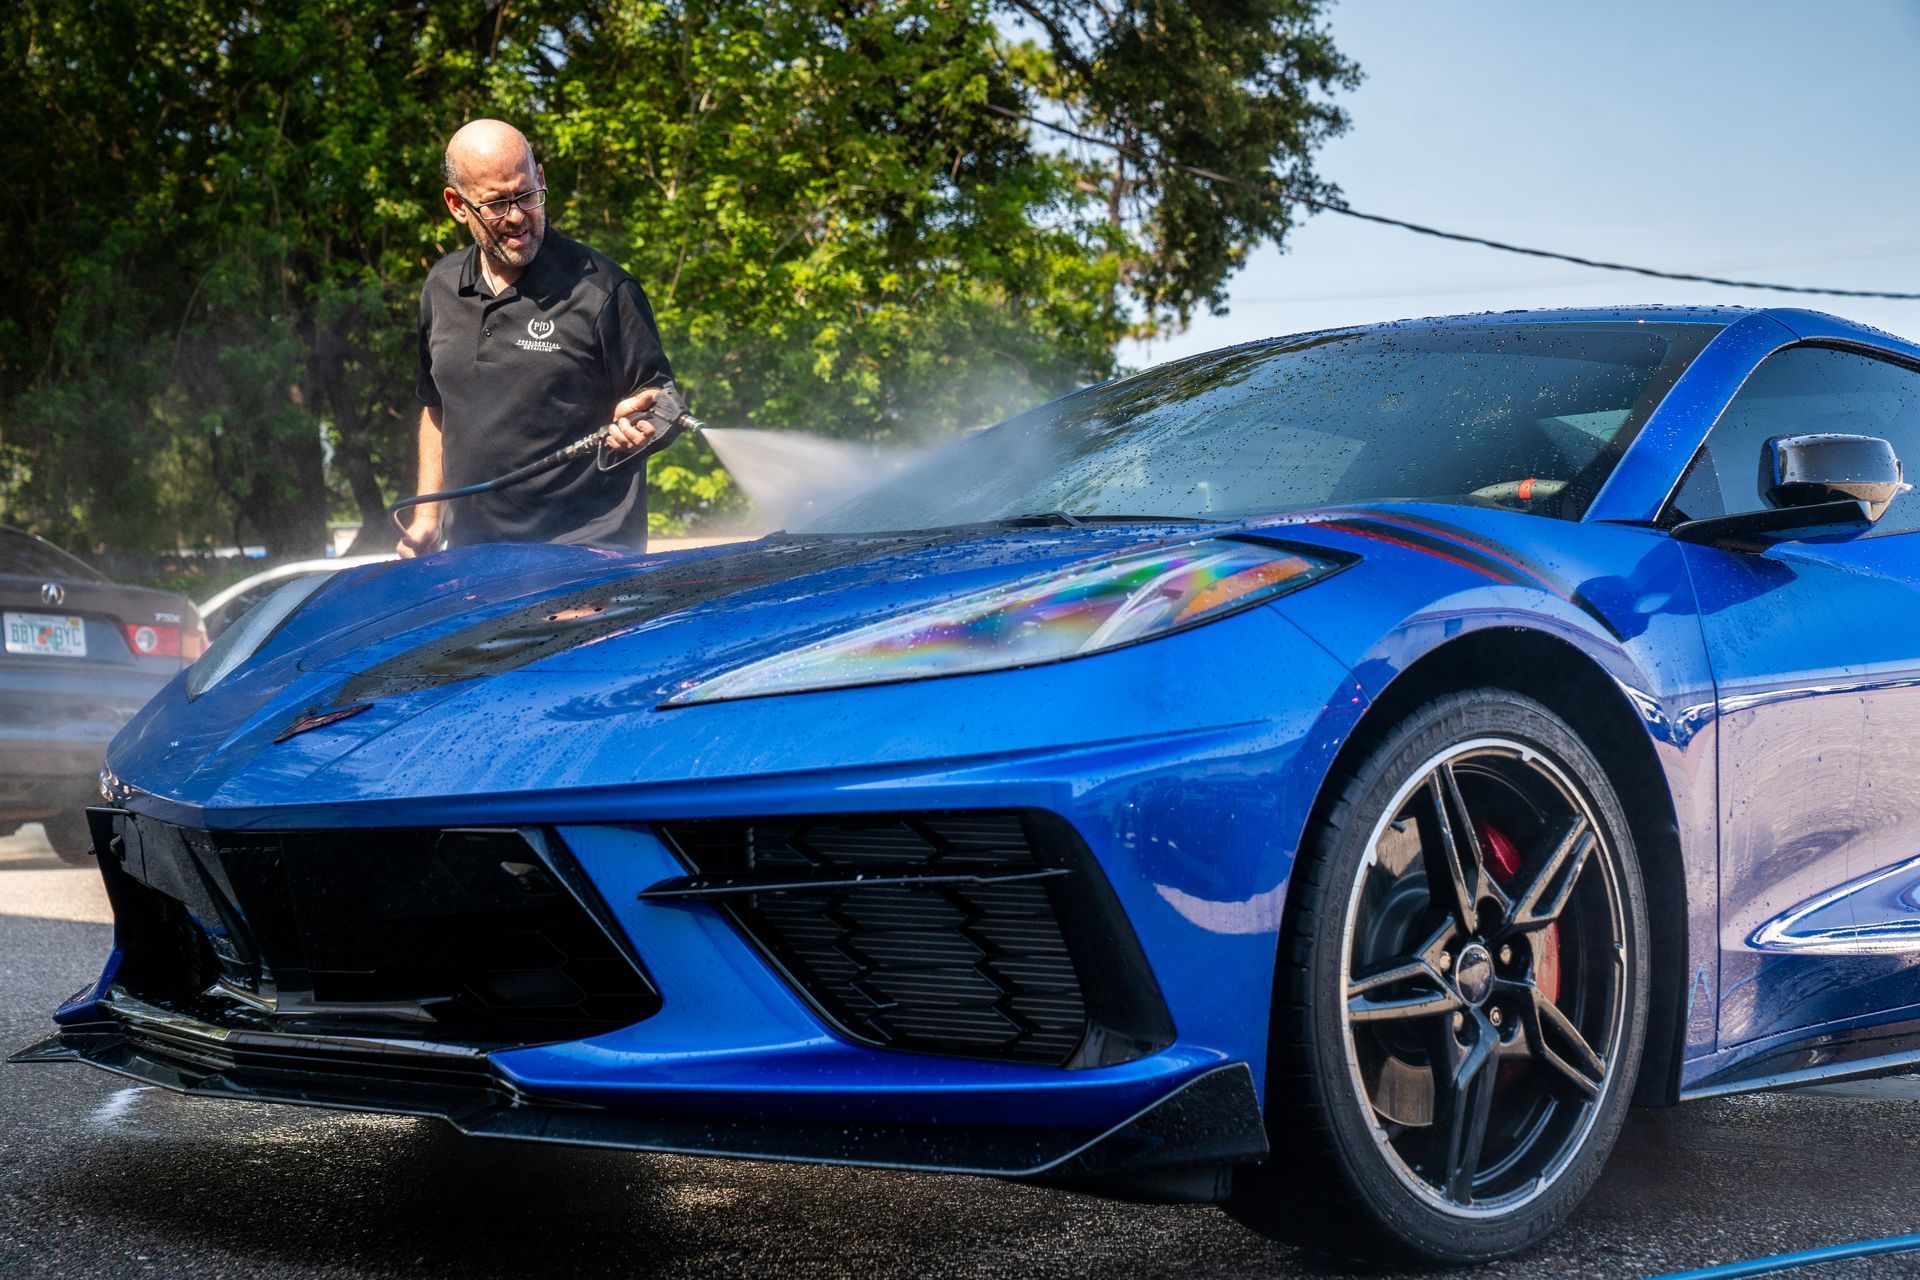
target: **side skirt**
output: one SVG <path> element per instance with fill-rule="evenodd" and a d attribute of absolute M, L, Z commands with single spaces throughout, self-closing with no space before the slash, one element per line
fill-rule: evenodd
<path fill-rule="evenodd" d="M 1681 1102 L 1747 1092 L 1800 1087 L 1897 1074 L 1920 1066 L 1920 1020 L 1822 1034 L 1763 1051 L 1681 1088 Z"/>

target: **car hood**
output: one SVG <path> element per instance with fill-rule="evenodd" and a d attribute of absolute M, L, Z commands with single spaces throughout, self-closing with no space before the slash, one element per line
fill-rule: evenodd
<path fill-rule="evenodd" d="M 630 677 L 655 673 L 679 677 L 660 688 L 665 698 L 685 679 L 695 679 L 882 617 L 1109 553 L 1207 534 L 1187 525 L 1144 524 L 1063 530 L 1027 529 L 984 534 L 976 529 L 865 536 L 774 536 L 754 542 L 603 563 L 567 563 L 483 579 L 465 575 L 465 589 L 438 580 L 429 561 L 411 576 L 393 573 L 388 590 L 423 602 L 343 626 L 325 615 L 304 624 L 323 630 L 295 639 L 300 670 L 346 675 L 336 701 L 348 704 L 520 672 L 530 675 L 593 672 Z"/>
<path fill-rule="evenodd" d="M 322 587 L 260 651 L 220 684 L 189 702 L 179 681 L 125 728 L 109 756 L 110 769 L 133 786 L 201 804 L 243 770 L 310 785 L 315 775 L 384 734 L 473 721 L 490 742 L 512 737 L 512 724 L 563 715 L 624 718 L 628 725 L 675 716 L 654 709 L 686 686 L 748 662 L 882 618 L 1108 554 L 1228 532 L 1239 526 L 1144 523 L 1059 528 L 965 529 L 876 536 L 787 536 L 654 556 L 589 548 L 483 546 L 346 572 Z M 318 732 L 289 736 L 292 726 L 334 712 L 349 713 Z"/>

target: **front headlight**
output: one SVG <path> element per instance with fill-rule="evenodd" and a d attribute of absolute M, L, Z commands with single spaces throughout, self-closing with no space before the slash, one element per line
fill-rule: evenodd
<path fill-rule="evenodd" d="M 247 611 L 244 615 L 226 628 L 189 670 L 186 693 L 189 700 L 196 699 L 219 682 L 255 653 L 331 575 L 318 573 L 288 582 Z"/>
<path fill-rule="evenodd" d="M 1211 621 L 1314 582 L 1346 566 L 1353 559 L 1336 552 L 1226 538 L 1213 538 L 1097 559 L 878 622 L 687 685 L 661 705 L 668 707 L 785 693 L 886 683 L 1035 665 L 1107 651 Z"/>

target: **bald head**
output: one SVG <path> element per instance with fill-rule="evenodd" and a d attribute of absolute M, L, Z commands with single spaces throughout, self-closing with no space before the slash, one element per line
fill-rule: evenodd
<path fill-rule="evenodd" d="M 463 189 L 469 174 L 482 170 L 534 170 L 532 147 L 520 131 L 506 122 L 494 119 L 477 119 L 462 126 L 449 141 L 445 154 L 445 174 L 448 185 Z"/>
<path fill-rule="evenodd" d="M 484 256 L 489 273 L 507 283 L 516 279 L 538 252 L 546 229 L 544 208 L 526 206 L 545 185 L 544 175 L 524 134 L 500 120 L 479 119 L 462 126 L 448 143 L 445 155 L 445 202 L 451 215 L 469 229 Z"/>

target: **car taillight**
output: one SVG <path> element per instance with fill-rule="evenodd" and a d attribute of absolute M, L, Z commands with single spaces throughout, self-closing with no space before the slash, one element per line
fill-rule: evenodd
<path fill-rule="evenodd" d="M 183 660 L 183 666 L 190 664 L 204 654 L 208 646 L 209 641 L 203 624 L 197 624 L 184 632 L 181 643 L 181 656 Z"/>
<path fill-rule="evenodd" d="M 138 655 L 149 657 L 181 657 L 183 653 L 183 633 L 180 627 L 145 624 L 122 624 L 122 628 L 130 648 Z"/>

